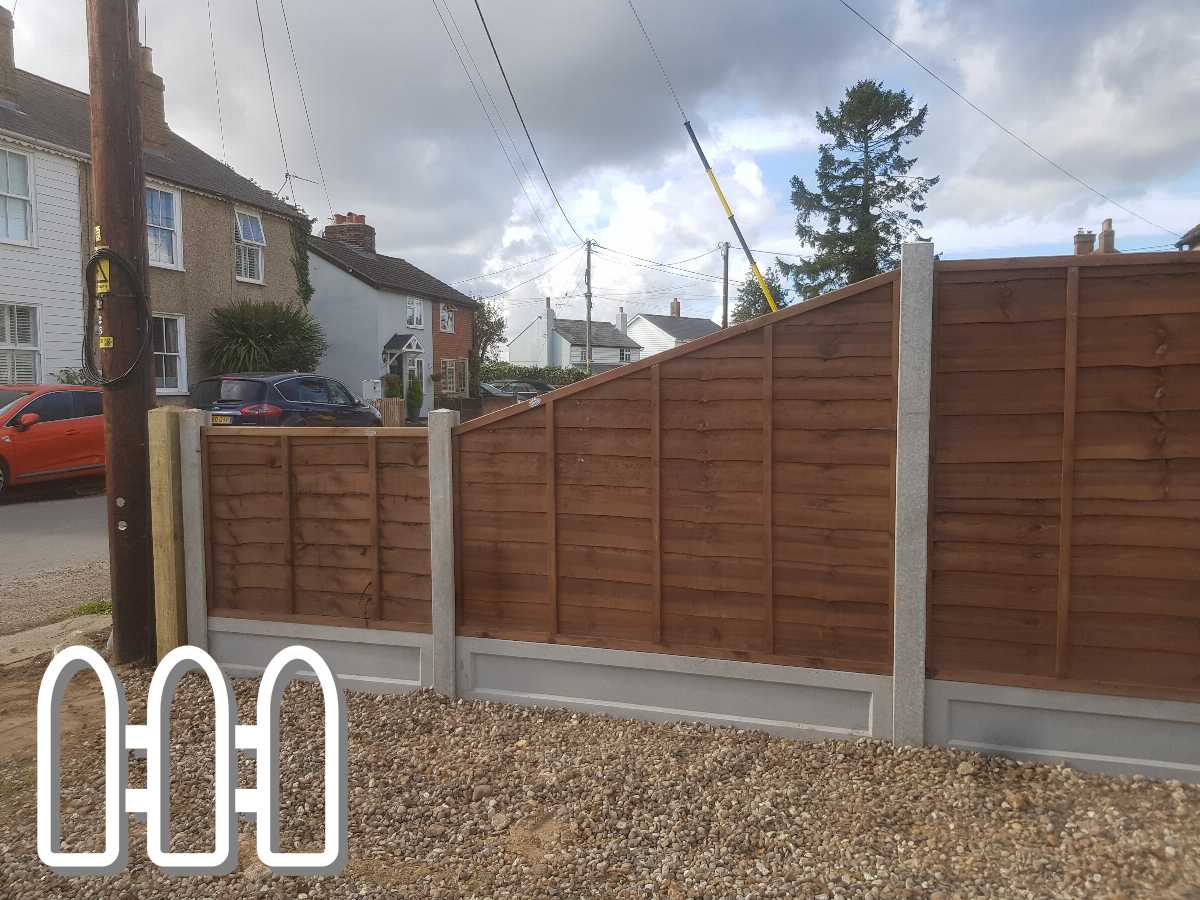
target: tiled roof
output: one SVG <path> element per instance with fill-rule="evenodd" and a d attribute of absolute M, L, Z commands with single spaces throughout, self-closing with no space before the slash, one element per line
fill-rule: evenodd
<path fill-rule="evenodd" d="M 1184 234 L 1181 240 L 1174 245 L 1181 249 L 1185 246 L 1194 248 L 1200 244 L 1200 223 Z"/>
<path fill-rule="evenodd" d="M 376 288 L 474 308 L 477 303 L 471 298 L 401 258 L 376 253 L 372 254 L 346 243 L 310 236 L 310 249 L 326 260 Z"/>
<path fill-rule="evenodd" d="M 621 332 L 610 322 L 593 320 L 591 324 L 591 346 L 596 347 L 611 347 L 641 349 L 641 345 Z M 554 321 L 555 331 L 574 346 L 584 346 L 587 342 L 587 320 L 565 319 L 556 317 Z"/>
<path fill-rule="evenodd" d="M 661 315 L 640 314 L 639 317 L 649 322 L 679 341 L 689 341 L 715 332 L 720 330 L 720 326 L 710 319 L 704 318 Z"/>
<path fill-rule="evenodd" d="M 0 131 L 90 157 L 90 121 L 88 95 L 19 69 L 14 78 L 16 108 L 0 103 Z M 215 195 L 294 219 L 304 218 L 302 213 L 179 136 L 170 132 L 165 148 L 144 151 L 144 169 L 146 174 L 197 191 Z"/>

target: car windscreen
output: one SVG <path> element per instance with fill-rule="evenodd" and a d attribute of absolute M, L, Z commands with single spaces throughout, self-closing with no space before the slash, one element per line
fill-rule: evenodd
<path fill-rule="evenodd" d="M 0 390 L 0 417 L 6 412 L 17 402 L 28 395 L 30 391 Z"/>
<path fill-rule="evenodd" d="M 260 402 L 265 396 L 266 386 L 263 382 L 245 379 L 221 378 L 202 381 L 196 385 L 192 398 L 196 408 L 204 408 L 220 402 L 231 403 L 247 403 Z"/>

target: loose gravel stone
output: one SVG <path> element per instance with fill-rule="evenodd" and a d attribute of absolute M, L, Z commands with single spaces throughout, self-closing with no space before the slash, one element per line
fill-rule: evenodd
<path fill-rule="evenodd" d="M 644 724 L 560 711 L 449 700 L 428 692 L 389 696 L 349 693 L 349 863 L 337 877 L 278 878 L 256 860 L 254 824 L 239 822 L 240 868 L 228 877 L 167 878 L 146 861 L 144 824 L 131 823 L 129 869 L 108 879 L 68 879 L 54 875 L 36 859 L 32 763 L 0 768 L 0 896 L 7 898 L 339 898 L 762 897 L 849 900 L 853 898 L 1183 898 L 1200 896 L 1200 789 L 1175 782 L 1084 774 L 1062 766 L 1034 765 L 939 748 L 900 747 L 877 741 L 803 743 L 696 724 Z M 281 729 L 281 843 L 284 849 L 318 849 L 322 838 L 324 741 L 319 690 L 297 683 L 285 693 Z M 188 675 L 176 691 L 172 737 L 172 848 L 198 851 L 212 842 L 212 702 L 202 681 Z M 64 751 L 63 832 L 68 849 L 99 848 L 103 780 L 93 774 L 104 736 L 91 733 Z M 131 721 L 142 721 L 149 672 L 123 669 Z M 234 682 L 242 722 L 253 722 L 256 682 Z M 242 755 L 238 763 L 240 787 L 254 786 L 254 761 Z M 133 761 L 131 784 L 145 783 L 145 763 Z"/>

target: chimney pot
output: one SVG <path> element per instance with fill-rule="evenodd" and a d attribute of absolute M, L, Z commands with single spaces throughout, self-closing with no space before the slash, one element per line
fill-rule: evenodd
<path fill-rule="evenodd" d="M 670 313 L 671 317 L 680 317 L 681 313 L 680 308 L 680 303 L 678 298 L 673 298 L 671 302 Z"/>
<path fill-rule="evenodd" d="M 1075 255 L 1088 255 L 1094 253 L 1095 238 L 1095 234 L 1080 227 L 1074 237 L 1074 251 Z"/>
<path fill-rule="evenodd" d="M 1099 233 L 1098 253 L 1113 253 L 1117 252 L 1115 246 L 1115 232 L 1112 225 L 1112 218 L 1103 220 L 1101 229 Z"/>
<path fill-rule="evenodd" d="M 371 254 L 376 253 L 376 228 L 366 223 L 366 215 L 349 212 L 345 214 L 334 214 L 334 224 L 326 226 L 323 232 L 323 237 L 328 240 L 336 241 L 350 245 Z"/>

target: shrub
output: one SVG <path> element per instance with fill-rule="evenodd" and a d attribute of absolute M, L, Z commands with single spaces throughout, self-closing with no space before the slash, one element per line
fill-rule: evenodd
<path fill-rule="evenodd" d="M 588 377 L 585 369 L 576 367 L 543 367 L 519 365 L 498 361 L 484 361 L 479 366 L 479 382 L 487 382 L 504 379 L 529 380 L 546 382 L 555 386 L 570 384 Z"/>
<path fill-rule="evenodd" d="M 410 378 L 407 391 L 406 400 L 406 405 L 409 419 L 416 419 L 419 417 L 423 401 L 423 389 L 419 379 L 415 378 Z"/>
<path fill-rule="evenodd" d="M 274 302 L 239 301 L 229 306 L 214 310 L 209 318 L 208 331 L 202 343 L 202 362 L 211 374 L 218 375 L 234 372 L 262 371 L 267 372 L 315 371 L 328 348 L 320 323 L 303 306 Z"/>
<path fill-rule="evenodd" d="M 403 379 L 401 375 L 393 374 L 387 374 L 382 377 L 383 394 L 385 398 L 400 398 L 403 394 Z"/>

